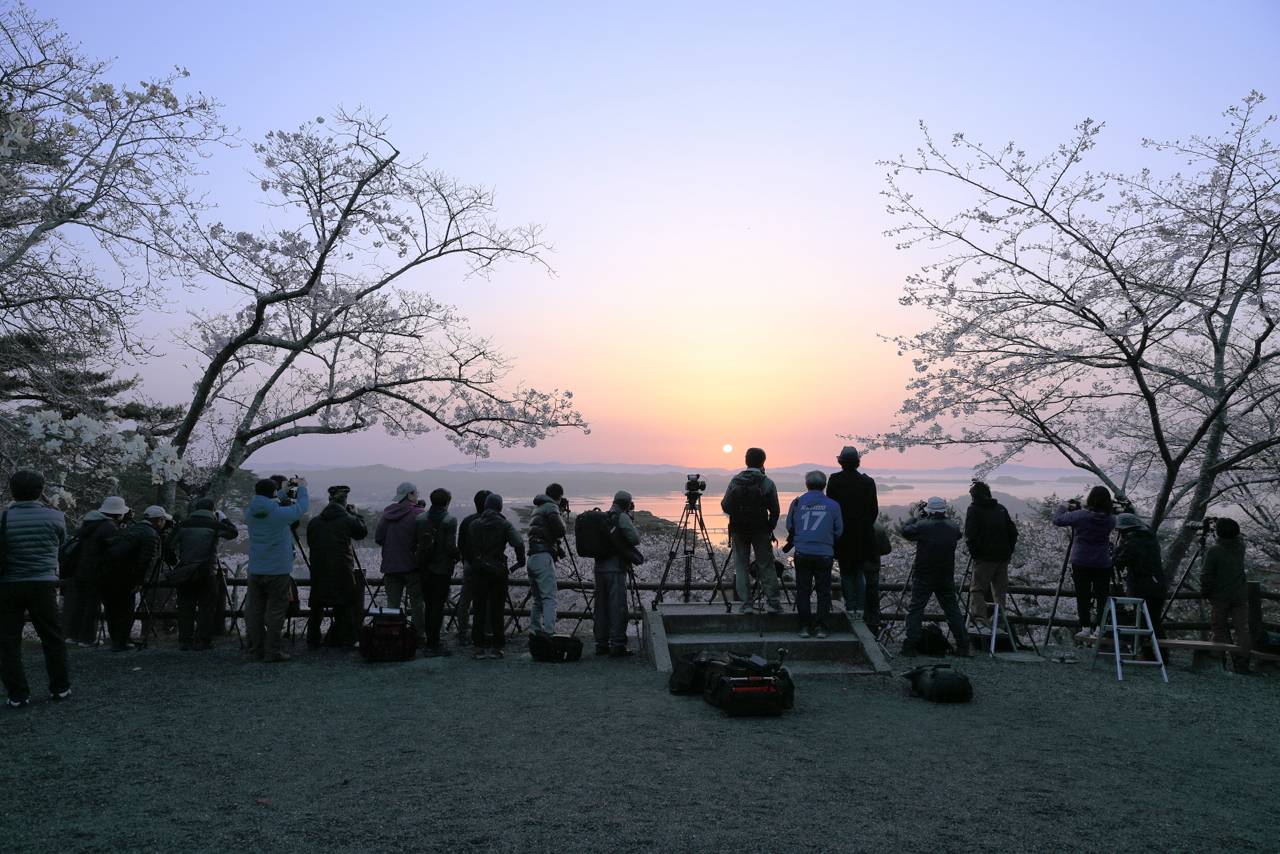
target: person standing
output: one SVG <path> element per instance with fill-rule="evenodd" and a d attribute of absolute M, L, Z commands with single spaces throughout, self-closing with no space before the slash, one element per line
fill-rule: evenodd
<path fill-rule="evenodd" d="M 78 533 L 77 564 L 74 579 L 75 592 L 74 605 L 65 616 L 68 644 L 93 647 L 98 645 L 99 615 L 102 601 L 104 578 L 114 569 L 108 553 L 111 545 L 120 532 L 120 524 L 129 509 L 123 498 L 109 495 L 98 509 L 84 514 Z"/>
<path fill-rule="evenodd" d="M 458 550 L 463 566 L 463 578 L 455 613 L 455 619 L 457 631 L 457 642 L 460 648 L 471 645 L 470 616 L 473 602 L 474 578 L 469 557 L 468 532 L 469 525 L 483 513 L 486 499 L 492 493 L 488 490 L 480 489 L 473 497 L 475 512 L 463 518 L 458 527 Z"/>
<path fill-rule="evenodd" d="M 906 637 L 900 654 L 905 657 L 914 656 L 921 636 L 924 610 L 931 596 L 935 597 L 942 608 L 952 632 L 958 656 L 966 657 L 970 655 L 967 627 L 957 600 L 955 578 L 955 548 L 962 536 L 958 525 L 947 517 L 948 503 L 940 497 L 931 497 L 924 504 L 913 507 L 911 518 L 903 525 L 902 536 L 916 545 L 910 603 L 906 620 Z"/>
<path fill-rule="evenodd" d="M 1104 487 L 1099 485 L 1090 490 L 1083 508 L 1074 500 L 1058 505 L 1052 517 L 1053 524 L 1060 527 L 1072 527 L 1074 534 L 1069 557 L 1076 593 L 1079 630 L 1075 638 L 1081 641 L 1096 639 L 1097 630 L 1109 591 L 1113 568 L 1110 536 L 1116 524 L 1111 493 Z"/>
<path fill-rule="evenodd" d="M 633 569 L 632 551 L 638 549 L 640 538 L 633 521 L 634 503 L 629 491 L 621 490 L 616 493 L 608 514 L 612 532 L 613 552 L 609 557 L 594 559 L 594 578 L 595 592 L 593 621 L 595 654 L 619 658 L 631 656 L 633 652 L 627 647 L 627 580 Z"/>
<path fill-rule="evenodd" d="M 177 620 L 179 649 L 183 651 L 211 649 L 218 611 L 220 592 L 217 573 L 219 540 L 234 540 L 239 535 L 236 526 L 216 510 L 214 500 L 206 497 L 195 500 L 191 514 L 171 532 L 165 546 L 169 554 L 169 561 L 186 580 L 176 584 L 178 616 Z"/>
<path fill-rule="evenodd" d="M 835 543 L 844 531 L 842 514 L 839 504 L 823 493 L 828 478 L 822 471 L 811 471 L 804 476 L 807 492 L 793 500 L 788 511 L 786 524 L 788 533 L 787 550 L 794 546 L 797 593 L 796 605 L 801 623 L 799 637 L 808 638 L 812 634 L 825 639 L 831 608 L 832 572 Z M 813 621 L 810 607 L 810 594 L 816 585 L 818 619 Z"/>
<path fill-rule="evenodd" d="M 1129 596 L 1144 599 L 1151 621 L 1155 639 L 1164 638 L 1162 613 L 1167 594 L 1167 582 L 1163 567 L 1160 546 L 1155 533 L 1134 513 L 1121 513 L 1115 521 L 1120 537 L 1120 542 L 1114 556 L 1114 565 L 1116 570 L 1125 574 L 1126 591 Z M 1149 660 L 1154 660 L 1153 639 L 1144 637 L 1142 645 Z"/>
<path fill-rule="evenodd" d="M 975 480 L 969 491 L 972 500 L 967 510 L 964 531 L 965 540 L 972 560 L 972 575 L 970 587 L 969 612 L 974 624 L 981 627 L 986 623 L 988 597 L 995 595 L 992 601 L 1004 611 L 1008 584 L 1008 569 L 1018 538 L 1018 528 L 1003 505 L 994 499 L 988 484 Z"/>
<path fill-rule="evenodd" d="M 418 489 L 413 483 L 403 482 L 397 489 L 394 502 L 384 508 L 375 533 L 375 541 L 381 548 L 381 570 L 384 580 L 387 604 L 391 608 L 399 608 L 407 593 L 409 610 L 419 645 L 425 645 L 425 619 L 421 576 L 416 570 L 413 552 L 416 518 L 425 511 L 418 504 Z"/>
<path fill-rule="evenodd" d="M 560 543 L 567 533 L 559 502 L 561 495 L 553 497 L 545 493 L 534 497 L 534 509 L 528 527 L 528 573 L 531 595 L 530 630 L 532 634 L 554 635 L 556 623 L 557 589 L 556 578 L 556 558 L 562 555 Z"/>
<path fill-rule="evenodd" d="M 1218 518 L 1215 528 L 1216 543 L 1205 551 L 1201 575 L 1201 596 L 1210 601 L 1211 609 L 1212 642 L 1227 644 L 1231 643 L 1230 625 L 1234 627 L 1235 644 L 1240 650 L 1233 654 L 1233 669 L 1238 673 L 1251 673 L 1249 657 L 1253 642 L 1248 619 L 1248 583 L 1244 565 L 1245 545 L 1240 536 L 1240 525 L 1231 518 Z"/>
<path fill-rule="evenodd" d="M 880 626 L 879 588 L 880 551 L 874 527 L 880 514 L 875 480 L 860 471 L 861 455 L 854 446 L 845 446 L 836 458 L 841 470 L 828 477 L 826 494 L 840 506 L 844 528 L 835 545 L 835 557 L 839 564 L 841 589 L 846 610 L 852 612 L 861 611 L 862 618 L 871 632 L 877 634 Z"/>
<path fill-rule="evenodd" d="M 457 519 L 448 512 L 452 497 L 446 489 L 438 488 L 429 493 L 430 507 L 426 513 L 419 516 L 415 524 L 415 558 L 422 580 L 426 620 L 426 640 L 424 653 L 426 657 L 448 656 L 452 652 L 440 641 L 445 609 L 451 589 L 453 571 L 459 556 L 457 541 Z"/>
<path fill-rule="evenodd" d="M 765 452 L 759 448 L 749 448 L 745 455 L 746 468 L 732 478 L 721 501 L 722 511 L 729 517 L 729 532 L 735 567 L 735 584 L 740 613 L 752 613 L 755 607 L 750 597 L 750 566 L 753 562 L 764 592 L 770 614 L 782 614 L 773 554 L 774 532 L 781 514 L 776 485 L 764 472 Z"/>
<path fill-rule="evenodd" d="M 110 568 L 102 579 L 102 599 L 112 650 L 117 652 L 131 650 L 131 636 L 136 607 L 135 593 L 151 578 L 162 553 L 162 532 L 168 524 L 169 516 L 162 506 L 152 505 L 145 509 L 141 518 L 121 529 L 108 548 Z"/>
<path fill-rule="evenodd" d="M 479 659 L 504 657 L 505 635 L 504 608 L 507 598 L 509 570 L 506 550 L 509 545 L 516 553 L 516 561 L 509 569 L 521 569 L 526 563 L 525 547 L 514 527 L 503 515 L 503 501 L 501 495 L 491 494 L 485 498 L 484 512 L 469 524 L 467 530 L 467 542 L 473 577 L 473 658 Z"/>
<path fill-rule="evenodd" d="M 363 587 L 357 574 L 353 542 L 365 539 L 368 533 L 367 524 L 356 508 L 348 503 L 350 486 L 338 485 L 328 488 L 328 502 L 321 512 L 309 521 L 307 527 L 307 541 L 310 552 L 311 585 L 309 595 L 309 615 L 306 631 L 308 648 L 316 649 L 322 645 L 341 648 L 353 648 L 358 641 L 362 614 Z M 321 628 L 326 609 L 331 613 L 330 631 L 322 638 Z"/>
<path fill-rule="evenodd" d="M 244 513 L 248 537 L 248 586 L 245 610 L 247 653 L 251 658 L 268 662 L 288 661 L 291 657 L 281 649 L 281 634 L 291 595 L 291 578 L 294 562 L 294 548 L 292 528 L 309 509 L 309 494 L 305 478 L 297 478 L 297 499 L 280 498 L 284 493 L 273 479 L 267 478 L 255 483 L 255 493 Z"/>
<path fill-rule="evenodd" d="M 10 477 L 9 486 L 13 501 L 0 515 L 0 672 L 10 708 L 20 708 L 29 704 L 30 690 L 22 660 L 23 630 L 28 614 L 41 643 L 51 700 L 66 700 L 71 694 L 66 645 L 59 626 L 57 599 L 59 552 L 67 538 L 64 514 L 40 502 L 45 483 L 42 474 L 28 470 L 18 470 Z"/>

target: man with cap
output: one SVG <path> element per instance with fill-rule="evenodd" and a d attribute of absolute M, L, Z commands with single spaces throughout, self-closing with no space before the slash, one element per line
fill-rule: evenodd
<path fill-rule="evenodd" d="M 972 501 L 967 510 L 964 531 L 965 540 L 972 560 L 972 580 L 970 586 L 969 611 L 975 625 L 981 627 L 986 619 L 988 597 L 1003 610 L 1008 582 L 1008 566 L 1018 539 L 1018 529 L 1005 508 L 994 498 L 988 485 L 981 481 L 974 481 L 969 491 Z"/>
<path fill-rule="evenodd" d="M 1124 573 L 1126 589 L 1129 596 L 1144 599 L 1156 638 L 1164 638 L 1164 633 L 1161 615 L 1167 595 L 1167 579 L 1163 568 L 1161 550 L 1155 534 L 1136 514 L 1126 512 L 1118 515 L 1115 523 L 1121 539 L 1113 557 L 1113 565 L 1116 571 Z M 1142 645 L 1148 660 L 1154 660 L 1151 638 L 1143 637 Z"/>
<path fill-rule="evenodd" d="M 505 634 L 504 607 L 507 601 L 508 577 L 507 547 L 514 549 L 516 560 L 509 569 L 519 569 L 526 565 L 525 547 L 518 533 L 503 513 L 503 498 L 497 494 L 490 494 L 485 498 L 484 512 L 468 524 L 467 546 L 473 581 L 473 659 L 504 658 Z"/>
<path fill-rule="evenodd" d="M 735 587 L 741 613 L 750 613 L 755 609 L 750 594 L 750 566 L 753 562 L 771 614 L 782 614 L 773 554 L 774 532 L 781 514 L 776 484 L 764 473 L 765 450 L 752 447 L 747 450 L 745 456 L 746 468 L 732 478 L 721 501 L 721 509 L 729 517 L 729 533 L 735 568 Z"/>
<path fill-rule="evenodd" d="M 356 569 L 353 541 L 363 540 L 368 534 L 366 522 L 356 508 L 348 503 L 350 488 L 344 484 L 328 488 L 328 502 L 322 511 L 310 520 L 306 529 L 310 558 L 311 583 L 309 593 L 309 616 L 306 631 L 308 648 L 319 648 L 322 644 L 321 628 L 326 609 L 332 613 L 329 633 L 322 639 L 325 646 L 347 648 L 354 646 L 358 641 L 363 591 Z"/>
<path fill-rule="evenodd" d="M 860 471 L 860 454 L 854 446 L 844 446 L 836 459 L 842 470 L 829 475 L 825 494 L 840 506 L 844 527 L 835 544 L 835 557 L 840 569 L 841 590 L 847 612 L 861 611 L 863 619 L 873 634 L 878 632 L 880 623 L 879 600 L 879 551 L 875 529 L 879 511 L 875 480 Z"/>
<path fill-rule="evenodd" d="M 834 544 L 843 531 L 842 513 L 838 504 L 823 493 L 828 478 L 822 471 L 811 471 L 804 476 L 807 492 L 793 500 L 788 511 L 786 524 L 788 535 L 785 552 L 794 548 L 797 591 L 796 605 L 801 624 L 799 636 L 806 639 L 812 634 L 825 639 L 831 608 L 831 573 L 834 556 Z M 818 619 L 813 621 L 810 607 L 810 596 L 816 586 Z"/>
<path fill-rule="evenodd" d="M 158 505 L 150 505 L 143 512 L 142 517 L 123 527 L 108 546 L 109 568 L 101 580 L 102 600 L 113 652 L 131 649 L 130 638 L 136 605 L 135 592 L 150 579 L 162 552 L 162 534 L 171 519 L 166 510 Z"/>
<path fill-rule="evenodd" d="M 108 496 L 99 508 L 85 514 L 77 534 L 79 541 L 74 578 L 74 601 L 67 609 L 65 631 L 70 645 L 97 646 L 98 618 L 102 602 L 104 577 L 111 569 L 109 547 L 119 532 L 119 525 L 129 509 L 124 499 L 118 496 Z"/>
<path fill-rule="evenodd" d="M 168 562 L 177 568 L 180 575 L 189 579 L 176 585 L 178 617 L 177 621 L 179 650 L 210 650 L 219 607 L 219 589 L 217 572 L 219 540 L 234 540 L 238 535 L 237 527 L 215 508 L 213 498 L 203 497 L 192 503 L 192 512 L 169 535 L 165 544 Z"/>
<path fill-rule="evenodd" d="M 534 508 L 528 527 L 528 574 L 530 585 L 530 633 L 550 635 L 555 633 L 557 604 L 556 559 L 564 556 L 560 544 L 567 532 L 559 503 L 563 497 L 563 488 L 553 482 L 545 492 L 533 498 Z"/>
<path fill-rule="evenodd" d="M 607 655 L 616 659 L 634 654 L 627 648 L 627 600 L 626 583 L 633 566 L 629 553 L 639 547 L 640 537 L 633 523 L 634 503 L 629 491 L 621 490 L 616 493 L 608 513 L 613 530 L 614 552 L 610 557 L 596 559 L 594 563 L 595 602 L 594 609 L 594 634 L 596 655 Z"/>
<path fill-rule="evenodd" d="M 394 501 L 383 510 L 375 531 L 375 543 L 381 546 L 381 570 L 384 580 L 387 604 L 392 608 L 399 608 L 406 593 L 409 601 L 409 610 L 420 647 L 426 643 L 426 625 L 421 575 L 417 571 L 414 557 L 415 521 L 425 510 L 418 505 L 418 489 L 413 483 L 403 482 L 397 488 Z"/>
<path fill-rule="evenodd" d="M 900 655 L 914 656 L 921 636 L 924 610 L 931 596 L 936 597 L 945 614 L 952 632 L 958 656 L 970 656 L 967 626 L 957 600 L 955 578 L 955 548 L 962 536 L 958 525 L 947 517 L 948 503 L 940 497 L 931 497 L 925 503 L 912 506 L 911 517 L 901 528 L 902 537 L 916 544 L 910 605 L 906 619 L 906 637 Z"/>
<path fill-rule="evenodd" d="M 246 604 L 244 612 L 248 656 L 259 661 L 274 662 L 288 661 L 291 657 L 281 649 L 281 635 L 292 592 L 291 577 L 295 558 L 292 528 L 309 509 L 309 492 L 305 478 L 298 478 L 296 499 L 282 498 L 286 493 L 274 479 L 266 478 L 255 483 L 255 493 L 244 513 L 249 545 Z"/>

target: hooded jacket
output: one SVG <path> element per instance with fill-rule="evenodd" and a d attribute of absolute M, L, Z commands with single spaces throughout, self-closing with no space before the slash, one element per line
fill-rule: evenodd
<path fill-rule="evenodd" d="M 954 584 L 955 560 L 955 548 L 962 536 L 959 527 L 949 519 L 942 517 L 911 518 L 903 525 L 902 534 L 905 539 L 916 543 L 916 552 L 914 562 L 914 572 L 918 578 L 928 583 Z"/>
<path fill-rule="evenodd" d="M 113 568 L 108 552 L 110 545 L 120 530 L 115 520 L 99 511 L 95 510 L 86 513 L 82 520 L 78 533 L 80 539 L 76 577 L 85 581 L 100 579 Z"/>
<path fill-rule="evenodd" d="M 1245 544 L 1240 538 L 1226 540 L 1220 540 L 1206 550 L 1201 575 L 1201 596 L 1206 599 L 1235 603 L 1248 602 L 1248 584 L 1244 566 Z"/>
<path fill-rule="evenodd" d="M 565 537 L 567 532 L 558 504 L 546 495 L 540 494 L 534 498 L 535 508 L 530 519 L 527 535 L 528 539 L 528 551 L 529 555 L 546 553 L 555 554 L 559 541 Z"/>
<path fill-rule="evenodd" d="M 248 537 L 248 574 L 253 575 L 290 575 L 293 569 L 294 551 L 291 526 L 300 520 L 309 508 L 309 495 L 305 484 L 299 486 L 296 501 L 283 507 L 277 499 L 259 495 L 252 498 L 244 514 Z"/>
<path fill-rule="evenodd" d="M 413 502 L 406 499 L 387 506 L 383 511 L 375 532 L 375 542 L 382 547 L 381 571 L 383 575 L 405 573 L 415 570 L 414 549 L 415 536 L 414 521 L 425 511 Z"/>
<path fill-rule="evenodd" d="M 444 507 L 431 507 L 426 513 L 419 515 L 415 521 L 415 538 L 414 555 L 417 567 L 420 571 L 436 575 L 452 576 L 453 570 L 459 559 L 458 536 L 458 520 Z M 429 530 L 433 533 L 431 549 L 423 550 L 424 536 Z"/>
<path fill-rule="evenodd" d="M 64 513 L 34 501 L 14 501 L 5 512 L 4 535 L 4 564 L 0 571 L 0 582 L 33 581 L 58 581 L 58 552 L 67 538 Z"/>
<path fill-rule="evenodd" d="M 855 562 L 875 562 L 880 559 L 874 528 L 879 512 L 875 480 L 854 468 L 846 468 L 829 476 L 825 494 L 840 506 L 844 527 L 842 535 L 837 538 L 835 549 L 837 555 L 841 560 Z"/>
<path fill-rule="evenodd" d="M 781 515 L 779 499 L 776 484 L 759 468 L 746 468 L 732 478 L 721 501 L 721 510 L 730 516 L 730 528 L 738 528 L 741 533 L 762 533 L 761 529 L 771 533 L 775 530 Z M 761 494 L 767 519 L 751 520 L 733 518 L 730 497 L 736 489 L 758 489 Z"/>
<path fill-rule="evenodd" d="M 349 513 L 343 503 L 330 501 L 307 525 L 307 540 L 310 551 L 311 571 L 310 603 L 319 606 L 349 605 L 356 601 L 358 593 L 355 578 L 355 561 L 352 545 L 352 540 L 364 540 L 368 533 L 366 523 L 361 516 Z"/>
<path fill-rule="evenodd" d="M 995 498 L 975 498 L 967 510 L 964 530 L 964 534 L 970 555 L 976 560 L 1005 562 L 1012 558 L 1018 537 L 1018 529 L 1005 508 Z"/>
<path fill-rule="evenodd" d="M 632 565 L 625 555 L 616 546 L 623 545 L 638 549 L 640 543 L 640 536 L 629 513 L 630 504 L 625 506 L 616 502 L 607 511 L 614 527 L 613 532 L 616 553 L 610 557 L 597 559 L 594 566 L 595 572 L 623 572 L 630 569 Z"/>
<path fill-rule="evenodd" d="M 496 577 L 506 578 L 508 571 L 507 555 L 506 551 L 508 544 L 516 551 L 517 564 L 523 565 L 526 559 L 524 544 L 515 529 L 500 510 L 487 509 L 468 525 L 468 547 L 470 551 L 468 557 L 472 570 L 482 576 L 491 578 Z"/>
<path fill-rule="evenodd" d="M 166 560 L 173 565 L 199 565 L 205 571 L 211 571 L 216 564 L 218 543 L 219 539 L 234 540 L 239 535 L 235 524 L 225 519 L 220 520 L 212 510 L 195 510 L 172 531 L 165 544 Z"/>
<path fill-rule="evenodd" d="M 1074 565 L 1087 568 L 1111 569 L 1113 563 L 1110 544 L 1110 535 L 1116 524 L 1116 518 L 1111 514 L 1084 508 L 1072 511 L 1063 503 L 1055 509 L 1052 519 L 1054 526 L 1074 528 L 1074 537 L 1070 554 L 1070 562 Z"/>
<path fill-rule="evenodd" d="M 1129 595 L 1147 599 L 1165 599 L 1167 580 L 1163 569 L 1161 553 L 1157 536 L 1148 528 L 1142 527 L 1122 531 L 1120 542 L 1114 556 L 1114 566 L 1125 573 Z"/>

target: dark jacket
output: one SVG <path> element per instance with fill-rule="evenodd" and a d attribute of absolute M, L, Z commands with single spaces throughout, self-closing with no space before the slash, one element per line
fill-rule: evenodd
<path fill-rule="evenodd" d="M 1146 599 L 1162 599 L 1166 597 L 1166 580 L 1159 543 L 1155 534 L 1148 528 L 1137 528 L 1122 532 L 1120 543 L 1114 555 L 1114 567 L 1126 574 L 1126 584 L 1129 595 Z"/>
<path fill-rule="evenodd" d="M 120 532 L 118 524 L 111 518 L 95 510 L 88 513 L 84 516 L 78 532 L 80 543 L 78 549 L 78 565 L 76 569 L 77 578 L 87 581 L 103 578 L 112 568 L 112 562 L 109 556 L 109 547 Z"/>
<path fill-rule="evenodd" d="M 623 572 L 629 570 L 633 565 L 628 553 L 631 549 L 638 550 L 640 543 L 640 537 L 627 507 L 614 503 L 608 511 L 615 546 L 613 555 L 595 560 L 594 571 L 606 573 L 613 572 Z"/>
<path fill-rule="evenodd" d="M 971 503 L 966 514 L 964 534 L 970 555 L 976 560 L 993 561 L 1008 561 L 1013 554 L 1018 537 L 1018 529 L 1005 508 L 994 498 L 977 498 Z"/>
<path fill-rule="evenodd" d="M 173 565 L 196 565 L 201 567 L 201 578 L 216 567 L 218 540 L 234 540 L 239 535 L 236 526 L 227 519 L 219 520 L 212 510 L 196 510 L 171 532 L 165 543 L 166 561 Z"/>
<path fill-rule="evenodd" d="M 879 512 L 875 480 L 856 469 L 848 468 L 829 476 L 826 495 L 840 505 L 844 528 L 843 533 L 836 541 L 835 551 L 837 558 L 849 562 L 878 561 L 879 555 L 874 529 Z"/>
<path fill-rule="evenodd" d="M 1245 544 L 1238 538 L 1233 540 L 1221 540 L 1206 550 L 1201 576 L 1201 595 L 1207 599 L 1233 603 L 1248 602 L 1247 578 L 1244 566 Z"/>
<path fill-rule="evenodd" d="M 468 558 L 474 572 L 489 577 L 506 577 L 508 570 L 506 548 L 510 545 L 515 551 L 518 565 L 522 566 L 525 562 L 525 547 L 514 527 L 499 510 L 486 510 L 468 525 Z"/>
<path fill-rule="evenodd" d="M 383 511 L 375 533 L 375 542 L 382 547 L 382 559 L 381 570 L 383 575 L 411 572 L 415 569 L 413 550 L 415 538 L 414 521 L 425 511 L 413 502 L 406 499 L 387 506 Z"/>
<path fill-rule="evenodd" d="M 457 545 L 460 559 L 463 563 L 464 577 L 471 571 L 471 565 L 469 535 L 470 524 L 482 515 L 479 511 L 463 518 L 458 527 Z"/>
<path fill-rule="evenodd" d="M 138 587 L 148 580 L 162 552 L 160 534 L 150 522 L 139 520 L 120 530 L 108 545 L 107 552 L 111 567 L 104 577 L 104 584 L 120 587 Z"/>
<path fill-rule="evenodd" d="M 1090 568 L 1110 569 L 1113 564 L 1109 537 L 1117 522 L 1114 515 L 1085 508 L 1072 511 L 1064 504 L 1059 504 L 1052 517 L 1053 524 L 1060 527 L 1072 527 L 1075 532 L 1070 554 L 1070 561 L 1073 565 Z"/>
<path fill-rule="evenodd" d="M 352 541 L 365 539 L 368 533 L 366 522 L 360 515 L 349 513 L 342 502 L 329 502 L 318 516 L 311 519 L 307 526 L 307 540 L 310 551 L 311 578 L 310 603 L 315 606 L 326 607 L 349 605 L 358 601 L 360 594 L 356 579 L 356 569 Z"/>
<path fill-rule="evenodd" d="M 534 498 L 535 508 L 530 519 L 527 535 L 528 541 L 528 551 L 530 555 L 544 553 L 555 554 L 559 541 L 565 537 L 567 532 L 559 507 L 555 501 L 544 495 L 539 495 Z"/>
<path fill-rule="evenodd" d="M 954 583 L 956 545 L 961 538 L 961 532 L 957 524 L 946 518 L 926 517 L 909 519 L 902 528 L 902 535 L 906 539 L 917 544 L 913 572 L 923 581 L 933 583 Z"/>
<path fill-rule="evenodd" d="M 448 513 L 446 508 L 433 507 L 415 519 L 415 542 L 414 551 L 416 564 L 419 571 L 437 575 L 452 576 L 454 568 L 459 559 L 457 519 Z M 434 537 L 430 548 L 424 548 L 425 538 L 429 531 Z"/>
<path fill-rule="evenodd" d="M 16 501 L 5 510 L 4 537 L 4 564 L 0 569 L 0 582 L 40 581 L 53 582 L 58 581 L 59 551 L 67 538 L 64 514 L 37 501 Z"/>

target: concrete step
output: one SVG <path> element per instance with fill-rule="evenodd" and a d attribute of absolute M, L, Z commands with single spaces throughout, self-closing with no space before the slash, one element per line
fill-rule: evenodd
<path fill-rule="evenodd" d="M 746 655 L 761 654 L 770 659 L 775 658 L 777 649 L 781 647 L 788 649 L 786 661 L 838 661 L 862 664 L 870 664 L 861 642 L 853 633 L 833 634 L 824 639 L 813 638 L 801 639 L 789 631 L 765 631 L 763 635 L 734 632 L 690 632 L 667 635 L 667 641 L 672 660 L 685 653 L 706 650 L 732 652 Z"/>
<path fill-rule="evenodd" d="M 801 627 L 800 617 L 793 610 L 775 615 L 764 613 L 751 614 L 727 613 L 722 605 L 710 606 L 703 604 L 680 604 L 670 605 L 663 603 L 658 609 L 669 637 L 673 638 L 688 633 L 745 633 L 758 634 L 762 629 L 768 632 L 783 632 L 795 635 Z M 850 637 L 853 633 L 845 612 L 841 610 L 834 610 L 825 624 L 829 634 Z"/>

